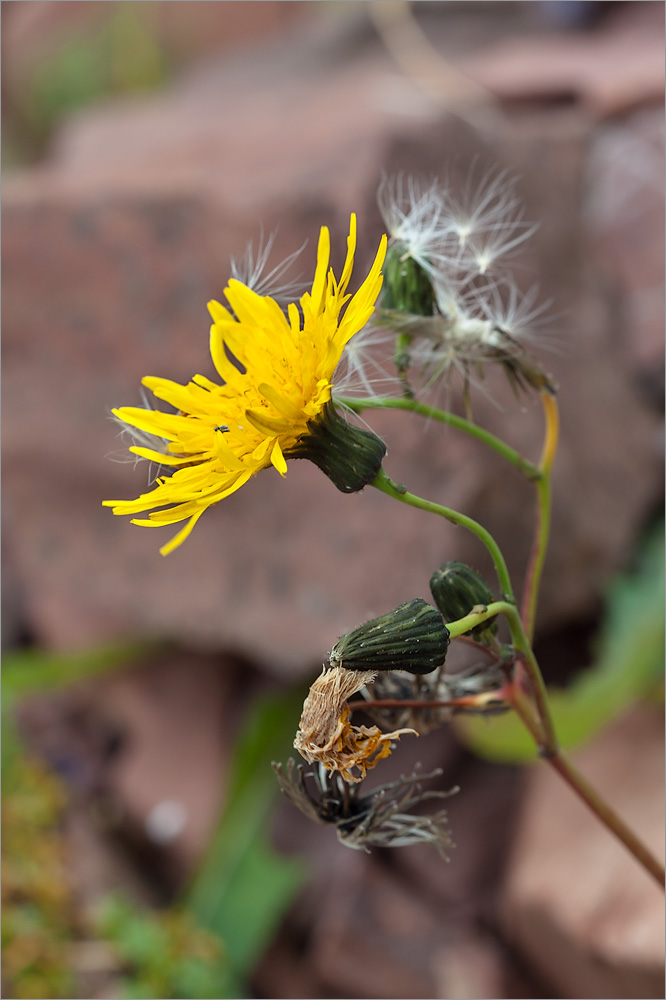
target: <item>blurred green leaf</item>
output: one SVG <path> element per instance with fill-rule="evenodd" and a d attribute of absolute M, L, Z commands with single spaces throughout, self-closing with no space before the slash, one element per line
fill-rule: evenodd
<path fill-rule="evenodd" d="M 86 27 L 85 17 L 78 25 L 74 24 L 69 35 L 58 39 L 35 64 L 26 66 L 20 79 L 8 93 L 9 132 L 11 139 L 8 157 L 14 161 L 42 154 L 51 133 L 63 117 L 81 108 L 119 93 L 141 93 L 164 85 L 171 73 L 168 55 L 160 39 L 159 18 L 152 4 L 120 1 L 109 7 L 109 17 L 103 18 L 97 28 Z M 7 160 L 3 149 L 3 164 Z"/>
<path fill-rule="evenodd" d="M 556 729 L 562 747 L 568 750 L 587 741 L 634 701 L 646 696 L 663 680 L 664 653 L 664 530 L 662 525 L 651 533 L 642 549 L 636 571 L 618 578 L 609 591 L 605 616 L 597 642 L 596 664 L 584 672 L 565 690 L 550 690 L 549 697 Z M 512 713 L 494 718 L 460 717 L 454 721 L 459 735 L 475 753 L 495 761 L 518 763 L 533 760 L 538 756 L 533 741 L 518 718 Z"/>
<path fill-rule="evenodd" d="M 104 900 L 97 918 L 97 929 L 107 943 L 111 945 L 124 970 L 119 987 L 123 997 L 140 1000 L 158 997 L 168 1000 L 175 998 L 214 998 L 220 996 L 220 985 L 224 983 L 227 975 L 227 961 L 224 947 L 216 935 L 197 926 L 192 914 L 178 907 L 158 912 L 142 909 L 121 894 L 113 894 Z"/>
<path fill-rule="evenodd" d="M 198 924 L 215 932 L 224 941 L 232 973 L 227 992 L 219 996 L 242 996 L 238 990 L 267 944 L 304 880 L 303 865 L 296 860 L 279 856 L 271 848 L 268 839 L 269 818 L 278 791 L 271 765 L 271 760 L 283 758 L 291 747 L 305 693 L 300 689 L 259 699 L 252 707 L 234 752 L 226 806 L 208 855 L 201 866 L 184 901 L 194 914 Z"/>
<path fill-rule="evenodd" d="M 271 849 L 268 838 L 269 819 L 278 791 L 270 761 L 288 755 L 306 691 L 299 689 L 259 699 L 251 709 L 235 749 L 226 805 L 211 847 L 183 901 L 182 913 L 190 912 L 197 927 L 213 933 L 225 960 L 197 960 L 189 944 L 182 955 L 173 953 L 174 930 L 165 925 L 161 915 L 141 912 L 128 903 L 109 903 L 104 931 L 112 938 L 129 969 L 123 985 L 126 997 L 179 996 L 222 998 L 242 996 L 245 980 L 304 880 L 302 863 L 280 856 Z M 11 709 L 20 696 L 74 682 L 132 663 L 156 648 L 133 644 L 63 655 L 29 651 L 6 656 L 2 670 L 3 710 L 3 763 L 15 763 L 23 751 L 11 718 Z"/>
<path fill-rule="evenodd" d="M 4 655 L 0 675 L 0 684 L 2 700 L 1 717 L 1 749 L 3 777 L 22 749 L 16 728 L 11 718 L 13 710 L 19 698 L 34 692 L 48 690 L 133 664 L 156 649 L 156 644 L 151 645 L 134 642 L 98 648 L 75 653 L 59 654 L 30 649 Z"/>
<path fill-rule="evenodd" d="M 134 642 L 96 648 L 64 654 L 47 652 L 33 649 L 7 654 L 3 657 L 1 676 L 3 697 L 14 698 L 33 692 L 58 687 L 135 662 L 155 650 L 155 645 Z"/>

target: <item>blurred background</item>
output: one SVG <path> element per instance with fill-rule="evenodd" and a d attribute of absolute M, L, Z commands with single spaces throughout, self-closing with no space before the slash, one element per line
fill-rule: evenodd
<path fill-rule="evenodd" d="M 285 481 L 268 471 L 205 516 L 187 543 L 164 561 L 157 550 L 169 535 L 141 530 L 101 507 L 102 498 L 133 497 L 146 488 L 146 469 L 113 461 L 125 448 L 108 413 L 114 405 L 136 405 L 145 373 L 186 381 L 195 372 L 209 374 L 207 300 L 222 297 L 232 256 L 277 227 L 275 262 L 308 241 L 302 269 L 309 279 L 320 225 L 331 227 L 334 265 L 341 265 L 350 211 L 359 213 L 359 274 L 369 263 L 383 229 L 374 199 L 383 172 L 446 177 L 461 190 L 473 170 L 507 169 L 539 230 L 517 262 L 516 279 L 525 290 L 537 281 L 551 319 L 534 350 L 561 386 L 562 442 L 555 469 L 553 534 L 539 612 L 536 652 L 571 721 L 562 734 L 584 770 L 656 851 L 663 845 L 663 646 L 664 11 L 662 3 L 522 2 L 8 2 L 2 4 L 3 200 L 3 994 L 16 998 L 73 997 L 657 997 L 663 994 L 663 912 L 660 891 L 546 768 L 535 767 L 514 728 L 450 726 L 401 746 L 379 769 L 377 783 L 422 765 L 443 768 L 442 787 L 461 786 L 448 808 L 456 848 L 447 866 L 429 848 L 353 853 L 280 799 L 269 761 L 288 757 L 305 692 L 337 637 L 363 620 L 427 592 L 429 576 L 442 560 L 459 559 L 489 570 L 475 541 L 376 495 L 343 496 L 309 463 L 292 463 Z M 532 488 L 475 441 L 386 412 L 371 422 L 389 443 L 387 471 L 415 491 L 477 517 L 495 534 L 518 580 L 530 551 Z M 493 377 L 475 403 L 476 419 L 535 458 L 543 434 L 539 405 L 514 398 Z"/>

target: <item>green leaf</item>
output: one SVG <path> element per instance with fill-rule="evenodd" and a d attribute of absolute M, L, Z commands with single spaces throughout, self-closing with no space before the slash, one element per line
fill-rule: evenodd
<path fill-rule="evenodd" d="M 271 848 L 268 839 L 269 820 L 278 790 L 270 761 L 286 756 L 293 740 L 305 693 L 302 689 L 262 698 L 253 705 L 234 752 L 227 802 L 208 855 L 201 866 L 183 902 L 193 913 L 199 925 L 215 932 L 223 940 L 234 979 L 241 984 L 267 945 L 281 918 L 304 881 L 305 874 L 302 864 L 294 859 L 279 856 Z M 236 991 L 219 996 L 241 996 Z"/>
<path fill-rule="evenodd" d="M 1 676 L 3 697 L 15 698 L 35 691 L 58 687 L 130 664 L 154 651 L 155 647 L 135 642 L 119 644 L 66 654 L 49 653 L 39 650 L 29 650 L 7 654 L 3 659 Z"/>
<path fill-rule="evenodd" d="M 648 695 L 663 678 L 664 646 L 664 530 L 662 525 L 651 533 L 642 549 L 636 572 L 619 577 L 609 591 L 605 618 L 597 642 L 596 664 L 577 677 L 567 689 L 549 691 L 549 699 L 559 741 L 564 749 L 571 749 L 586 742 L 633 702 Z M 494 718 L 460 717 L 455 721 L 457 732 L 468 746 L 479 755 L 495 761 L 517 763 L 534 760 L 537 752 L 533 741 L 518 718 L 513 713 Z"/>

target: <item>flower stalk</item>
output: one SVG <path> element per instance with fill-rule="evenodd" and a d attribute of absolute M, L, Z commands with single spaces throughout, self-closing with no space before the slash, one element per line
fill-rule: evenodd
<path fill-rule="evenodd" d="M 539 476 L 534 480 L 537 494 L 537 511 L 532 549 L 526 574 L 521 614 L 526 634 L 531 641 L 533 635 L 539 588 L 550 532 L 551 502 L 551 470 L 557 447 L 559 432 L 559 415 L 556 397 L 548 392 L 542 392 L 540 396 L 543 405 L 546 425 L 544 443 L 542 453 L 538 466 Z"/>
<path fill-rule="evenodd" d="M 392 409 L 409 411 L 451 426 L 486 444 L 516 468 L 530 481 L 537 482 L 544 476 L 540 467 L 526 459 L 501 439 L 468 419 L 409 398 L 380 397 L 359 399 L 336 396 L 336 402 L 357 413 L 370 409 Z"/>
<path fill-rule="evenodd" d="M 407 491 L 407 489 L 391 480 L 382 468 L 370 485 L 402 503 L 443 517 L 452 523 L 466 528 L 475 535 L 487 549 L 493 561 L 503 597 L 510 601 L 514 601 L 513 591 L 506 563 L 499 547 L 490 533 L 472 518 L 452 509 L 420 497 Z"/>

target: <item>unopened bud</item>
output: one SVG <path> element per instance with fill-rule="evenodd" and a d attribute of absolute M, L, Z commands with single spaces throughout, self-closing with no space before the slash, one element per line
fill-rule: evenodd
<path fill-rule="evenodd" d="M 431 280 L 425 269 L 415 259 L 405 252 L 403 243 L 398 242 L 388 248 L 383 269 L 384 279 L 381 304 L 383 309 L 397 311 L 414 315 L 432 316 L 435 310 L 435 295 Z"/>
<path fill-rule="evenodd" d="M 477 606 L 486 606 L 496 600 L 489 588 L 480 576 L 468 566 L 460 562 L 451 561 L 442 565 L 431 577 L 430 588 L 435 602 L 446 622 L 453 622 L 465 617 Z M 489 639 L 497 633 L 497 623 L 491 619 L 471 629 L 467 634 L 471 634 L 484 644 L 488 644 Z"/>
<path fill-rule="evenodd" d="M 427 674 L 444 663 L 449 642 L 449 633 L 436 609 L 421 599 L 415 599 L 400 606 L 390 613 L 365 623 L 339 639 L 330 654 L 331 666 L 342 666 L 349 670 L 366 671 L 404 670 L 414 674 Z"/>

